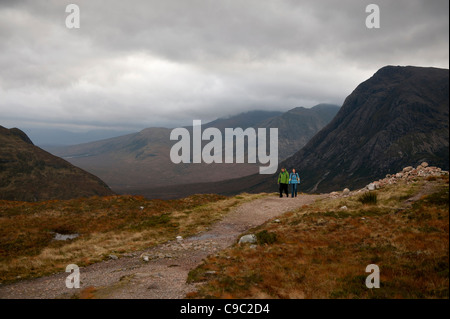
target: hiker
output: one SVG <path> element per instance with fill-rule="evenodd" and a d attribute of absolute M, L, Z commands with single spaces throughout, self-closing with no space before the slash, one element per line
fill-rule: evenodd
<path fill-rule="evenodd" d="M 300 182 L 299 174 L 298 173 L 297 174 L 295 169 L 293 169 L 291 175 L 290 173 L 289 182 L 292 186 L 292 198 L 294 198 L 294 193 L 296 198 L 297 196 L 297 191 L 298 187 L 297 187 Z"/>
<path fill-rule="evenodd" d="M 289 178 L 289 174 L 286 170 L 285 168 L 282 168 L 280 173 L 278 177 L 279 190 L 280 194 L 280 198 L 283 197 L 283 192 L 285 192 L 287 198 L 288 196 L 288 190 Z"/>

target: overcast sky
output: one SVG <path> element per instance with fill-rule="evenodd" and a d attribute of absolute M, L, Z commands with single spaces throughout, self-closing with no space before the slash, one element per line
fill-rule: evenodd
<path fill-rule="evenodd" d="M 10 127 L 48 126 L 76 130 L 85 130 L 94 128 L 138 130 L 151 126 L 165 126 L 172 127 L 191 124 L 193 119 L 209 120 L 253 109 L 285 111 L 298 106 L 310 107 L 322 102 L 340 104 L 361 83 L 385 65 L 410 65 L 449 68 L 449 0 L 369 0 L 312 0 L 129 0 L 87 1 L 35 0 L 0 0 L 0 125 Z M 366 6 L 371 3 L 379 4 L 381 14 L 381 29 L 366 29 Z M 81 11 L 80 29 L 66 29 L 66 5 L 76 3 Z"/>

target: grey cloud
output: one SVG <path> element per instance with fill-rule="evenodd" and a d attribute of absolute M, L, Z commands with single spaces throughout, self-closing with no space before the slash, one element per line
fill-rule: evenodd
<path fill-rule="evenodd" d="M 66 2 L 54 0 L 42 1 L 0 1 L 0 97 L 0 111 L 4 120 L 21 122 L 32 121 L 78 125 L 118 126 L 140 128 L 152 125 L 186 125 L 195 118 L 210 119 L 251 109 L 285 110 L 297 106 L 311 106 L 319 102 L 340 103 L 360 83 L 386 64 L 448 67 L 449 5 L 448 0 L 387 0 L 367 1 L 351 0 L 299 1 L 295 0 L 239 1 L 193 0 L 74 1 L 81 8 L 81 29 L 71 30 L 64 27 Z M 365 6 L 375 2 L 381 7 L 381 30 L 368 30 L 365 26 Z"/>

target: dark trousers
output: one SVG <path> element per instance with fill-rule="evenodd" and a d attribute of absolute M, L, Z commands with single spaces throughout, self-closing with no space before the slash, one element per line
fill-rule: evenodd
<path fill-rule="evenodd" d="M 286 184 L 280 183 L 279 186 L 280 197 L 284 196 L 283 195 L 283 191 L 286 195 L 287 198 L 288 196 L 288 184 Z"/>
<path fill-rule="evenodd" d="M 297 196 L 297 187 L 298 189 L 297 185 L 298 185 L 297 183 L 293 183 L 292 185 L 291 183 L 292 189 L 292 197 Z"/>

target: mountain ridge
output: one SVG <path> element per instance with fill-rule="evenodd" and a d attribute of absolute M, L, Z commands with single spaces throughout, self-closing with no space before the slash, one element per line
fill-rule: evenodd
<path fill-rule="evenodd" d="M 0 125 L 0 199 L 26 201 L 35 201 L 55 199 L 69 199 L 81 197 L 114 195 L 114 194 L 104 182 L 97 177 L 73 165 L 68 162 L 49 153 L 34 145 L 33 143 L 24 132 L 17 128 L 7 129 Z"/>
<path fill-rule="evenodd" d="M 122 192 L 133 192 L 134 188 L 155 187 L 163 187 L 167 185 L 176 185 L 197 182 L 216 182 L 235 177 L 246 176 L 259 171 L 259 163 L 229 164 L 173 164 L 170 159 L 170 149 L 177 141 L 170 141 L 170 128 L 146 128 L 139 132 L 118 137 L 84 144 L 52 149 L 53 154 L 65 158 L 73 164 L 82 168 L 98 176 L 108 184 L 112 189 Z M 303 145 L 339 110 L 339 106 L 329 105 L 328 110 L 324 107 L 305 109 L 299 114 L 292 115 L 288 121 L 283 118 L 284 113 L 265 111 L 252 111 L 202 124 L 202 128 L 217 127 L 223 131 L 226 127 L 274 127 L 271 123 L 276 119 L 280 122 L 279 137 L 279 157 L 283 159 L 290 155 Z M 190 131 L 193 127 L 185 127 Z"/>

